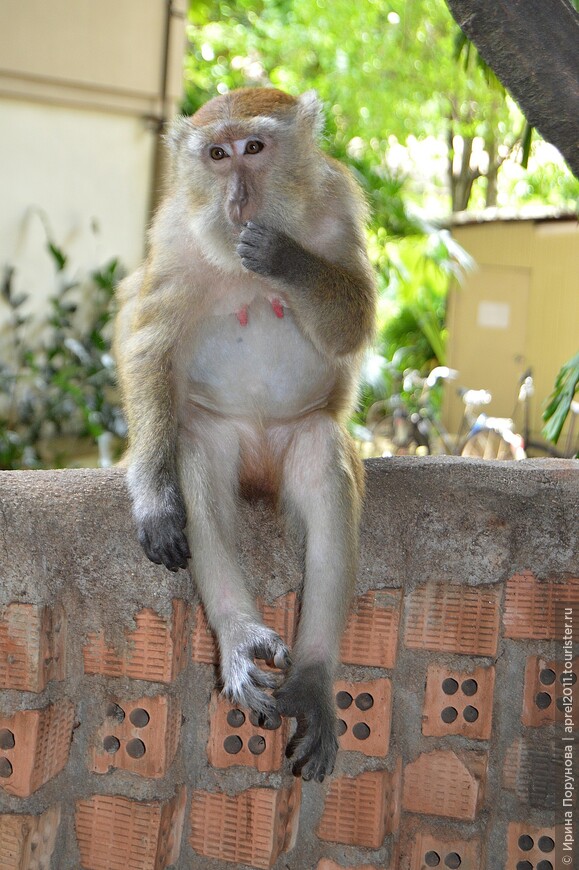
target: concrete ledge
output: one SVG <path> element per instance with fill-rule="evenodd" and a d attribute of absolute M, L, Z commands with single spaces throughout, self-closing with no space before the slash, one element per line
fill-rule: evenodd
<path fill-rule="evenodd" d="M 562 659 L 563 608 L 572 608 L 579 640 L 578 462 L 555 460 L 497 463 L 449 458 L 398 458 L 368 462 L 357 603 L 344 645 L 339 689 L 354 697 L 371 694 L 377 704 L 364 713 L 354 704 L 339 714 L 347 726 L 335 775 L 322 786 L 305 784 L 300 797 L 272 736 L 259 767 L 250 752 L 242 765 L 221 751 L 228 725 L 216 698 L 209 704 L 215 684 L 214 649 L 196 606 L 194 584 L 186 571 L 174 575 L 147 562 L 135 540 L 123 470 L 0 472 L 0 866 L 25 867 L 4 857 L 2 839 L 18 843 L 22 863 L 31 829 L 41 831 L 46 866 L 66 870 L 116 867 L 114 860 L 134 861 L 139 847 L 120 831 L 109 859 L 97 832 L 119 815 L 146 810 L 152 845 L 138 866 L 156 868 L 286 867 L 293 869 L 363 865 L 414 870 L 423 859 L 420 849 L 458 852 L 473 867 L 499 868 L 506 855 L 517 859 L 515 825 L 554 832 L 558 723 L 555 691 L 537 683 L 538 674 Z M 301 584 L 300 560 L 265 505 L 243 507 L 239 552 L 253 587 L 289 631 L 294 620 L 293 596 Z M 241 800 L 248 818 L 261 806 L 264 830 L 236 834 L 232 843 L 204 838 L 204 815 L 238 813 Z M 445 698 L 437 684 L 455 674 L 458 686 L 477 675 L 477 724 L 462 717 L 469 698 Z M 143 761 L 121 752 L 141 732 L 127 723 L 133 710 L 144 710 L 152 724 Z M 432 797 L 447 775 L 461 782 L 468 801 L 443 806 Z M 352 730 L 357 717 L 371 731 L 370 754 Z M 149 655 L 160 637 L 165 645 L 148 672 L 137 654 Z M 437 706 L 445 703 L 458 709 L 457 724 L 445 723 Z M 125 725 L 105 714 L 113 702 L 125 708 Z M 103 756 L 102 741 L 117 734 L 121 749 Z M 548 713 L 533 701 L 539 691 L 551 694 Z M 2 732 L 20 736 L 12 747 L 2 748 Z M 44 736 L 42 746 L 23 739 L 33 731 Z M 268 841 L 257 849 L 258 834 Z"/>

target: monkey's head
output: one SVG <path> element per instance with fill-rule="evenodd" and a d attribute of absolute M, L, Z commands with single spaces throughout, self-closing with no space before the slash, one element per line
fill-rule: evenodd
<path fill-rule="evenodd" d="M 211 235 L 232 242 L 245 222 L 251 220 L 286 231 L 295 230 L 312 195 L 312 185 L 326 165 L 317 146 L 322 123 L 321 105 L 315 93 L 310 91 L 296 98 L 273 88 L 244 88 L 212 99 L 189 118 L 180 117 L 173 123 L 168 138 L 174 157 L 174 183 L 180 191 L 185 190 L 196 223 L 202 222 Z"/>

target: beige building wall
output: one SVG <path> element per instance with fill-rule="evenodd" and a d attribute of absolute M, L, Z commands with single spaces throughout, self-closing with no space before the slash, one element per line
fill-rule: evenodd
<path fill-rule="evenodd" d="M 55 242 L 67 252 L 71 277 L 82 275 L 114 256 L 132 269 L 143 255 L 145 231 L 150 212 L 161 119 L 173 114 L 181 96 L 186 0 L 73 0 L 2 0 L 0 7 L 0 269 L 14 265 L 16 289 L 32 294 L 37 305 L 55 289 L 54 269 L 46 248 L 46 224 Z"/>
<path fill-rule="evenodd" d="M 535 395 L 532 400 L 532 429 L 535 436 L 540 436 L 544 403 L 552 389 L 560 366 L 579 350 L 579 225 L 575 217 L 554 219 L 498 220 L 458 225 L 453 228 L 453 236 L 473 257 L 476 265 L 461 287 L 452 290 L 449 300 L 449 365 L 460 371 L 460 385 L 490 390 L 494 398 L 487 412 L 497 416 L 512 416 L 514 411 L 518 429 L 522 424 L 522 407 L 516 404 L 519 378 L 528 367 L 532 367 L 535 384 Z M 457 429 L 463 407 L 453 388 L 448 388 L 445 402 L 445 422 L 453 431 Z"/>

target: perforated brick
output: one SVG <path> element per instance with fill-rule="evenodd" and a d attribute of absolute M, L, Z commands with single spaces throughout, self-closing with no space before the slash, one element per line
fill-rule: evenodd
<path fill-rule="evenodd" d="M 279 790 L 264 788 L 250 788 L 235 796 L 198 790 L 192 794 L 190 844 L 197 853 L 212 858 L 258 868 L 271 868 L 282 853 L 292 849 L 296 839 L 301 792 L 301 780 L 296 780 L 292 787 Z"/>
<path fill-rule="evenodd" d="M 491 735 L 495 666 L 477 668 L 471 671 L 456 671 L 440 665 L 430 665 L 428 669 L 423 713 L 422 732 L 428 736 L 461 735 L 475 739 L 488 740 Z"/>
<path fill-rule="evenodd" d="M 98 773 L 106 773 L 113 768 L 123 769 L 142 776 L 157 778 L 164 776 L 173 760 L 176 752 L 180 734 L 181 718 L 181 706 L 179 700 L 171 696 L 161 695 L 130 701 L 112 696 L 107 703 L 104 720 L 93 740 L 91 768 Z"/>
<path fill-rule="evenodd" d="M 547 580 L 538 580 L 530 571 L 512 576 L 506 584 L 506 589 L 503 620 L 505 636 L 514 639 L 562 639 L 563 612 L 566 606 L 572 609 L 574 637 L 579 636 L 579 578 L 569 578 L 563 581 Z"/>
<path fill-rule="evenodd" d="M 340 654 L 341 661 L 345 663 L 388 668 L 395 667 L 400 613 L 401 589 L 383 589 L 381 590 L 371 590 L 355 599 L 342 640 Z"/>
<path fill-rule="evenodd" d="M 78 844 L 83 870 L 162 870 L 178 860 L 185 813 L 186 791 L 184 786 L 177 790 L 173 799 L 162 803 L 157 801 L 137 801 L 118 796 L 96 795 L 89 799 L 77 802 L 75 825 Z"/>
<path fill-rule="evenodd" d="M 45 811 L 42 815 L 0 815 L 0 869 L 5 870 L 49 870 L 53 853 L 60 820 L 60 806 L 54 806 Z"/>
<path fill-rule="evenodd" d="M 429 870 L 435 866 L 443 870 L 451 870 L 456 867 L 462 870 L 486 870 L 486 866 L 483 862 L 482 845 L 478 838 L 468 839 L 449 837 L 433 831 L 419 830 L 410 837 L 404 838 L 401 848 L 399 866 L 400 870 Z M 503 865 L 498 863 L 489 867 L 498 867 Z"/>
<path fill-rule="evenodd" d="M 256 714 L 232 704 L 217 692 L 213 692 L 209 709 L 210 721 L 210 733 L 207 750 L 209 762 L 215 767 L 225 768 L 237 765 L 252 767 L 260 771 L 269 772 L 279 770 L 283 765 L 288 737 L 290 719 L 278 717 L 272 728 L 260 728 Z"/>
<path fill-rule="evenodd" d="M 410 648 L 488 656 L 496 655 L 498 636 L 500 590 L 499 586 L 468 587 L 442 583 L 428 583 L 411 591 L 406 600 L 406 620 L 405 645 Z"/>
<path fill-rule="evenodd" d="M 23 691 L 42 692 L 50 680 L 63 680 L 65 671 L 65 624 L 63 611 L 60 607 L 55 609 L 31 604 L 11 603 L 0 613 L 0 689 L 14 689 Z"/>
<path fill-rule="evenodd" d="M 556 844 L 561 844 L 561 826 L 557 831 L 555 827 L 536 828 L 524 822 L 518 823 L 513 822 L 508 825 L 506 870 L 548 870 L 552 870 L 556 867 L 562 867 L 566 865 L 557 863 L 555 854 Z"/>
<path fill-rule="evenodd" d="M 74 719 L 74 705 L 67 700 L 62 700 L 41 709 L 20 711 L 8 717 L 0 716 L 0 787 L 9 793 L 23 797 L 27 797 L 62 770 L 67 763 Z"/>
<path fill-rule="evenodd" d="M 577 659 L 568 661 L 568 667 L 562 661 L 546 660 L 538 656 L 531 656 L 526 661 L 522 723 L 528 726 L 542 726 L 564 721 L 566 710 L 569 719 L 576 724 L 579 711 L 579 691 L 572 688 L 576 684 L 579 671 L 579 663 Z"/>
<path fill-rule="evenodd" d="M 503 784 L 506 789 L 514 792 L 522 803 L 540 810 L 554 810 L 557 806 L 557 784 L 564 782 L 564 766 L 562 734 L 547 737 L 542 734 L 535 734 L 517 738 L 506 752 L 503 767 Z"/>
<path fill-rule="evenodd" d="M 259 599 L 257 601 L 257 606 L 265 625 L 277 632 L 287 645 L 291 645 L 294 638 L 297 620 L 297 596 L 295 592 L 290 592 L 278 598 L 270 605 Z M 198 605 L 195 612 L 195 625 L 192 640 L 192 657 L 194 662 L 217 665 L 219 661 L 218 646 L 214 635 L 208 623 L 203 607 Z"/>
<path fill-rule="evenodd" d="M 404 773 L 402 804 L 403 809 L 410 812 L 442 816 L 464 820 L 474 820 L 482 802 L 487 768 L 487 753 L 475 751 L 456 752 L 449 750 L 436 750 L 431 752 L 422 754 L 413 762 L 406 765 Z"/>
<path fill-rule="evenodd" d="M 363 682 L 339 681 L 334 685 L 337 710 L 339 742 L 340 749 L 358 751 L 366 755 L 384 757 L 388 753 L 391 719 L 391 684 L 388 678 Z"/>
<path fill-rule="evenodd" d="M 397 787 L 399 780 L 399 773 L 398 769 L 391 773 L 386 770 L 365 772 L 355 777 L 343 777 L 333 778 L 330 782 L 322 815 L 317 833 L 322 840 L 376 849 L 382 845 L 386 834 L 391 833 L 396 823 L 397 815 Z"/>
<path fill-rule="evenodd" d="M 135 617 L 136 629 L 127 633 L 126 648 L 121 652 L 106 644 L 104 631 L 89 634 L 83 652 L 85 674 L 99 674 L 116 677 L 127 676 L 136 679 L 168 683 L 175 679 L 186 663 L 186 634 L 185 629 L 188 609 L 184 601 L 175 598 L 172 603 L 172 616 L 167 620 L 150 609 L 142 609 Z"/>

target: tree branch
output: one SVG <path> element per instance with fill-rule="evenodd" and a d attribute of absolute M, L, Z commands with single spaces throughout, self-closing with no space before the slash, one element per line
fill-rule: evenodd
<path fill-rule="evenodd" d="M 561 152 L 574 174 L 579 178 L 579 16 L 566 0 L 447 0 L 450 11 L 465 34 L 476 46 L 480 54 L 519 104 L 528 121 L 540 131 L 544 138 L 556 146 Z"/>

